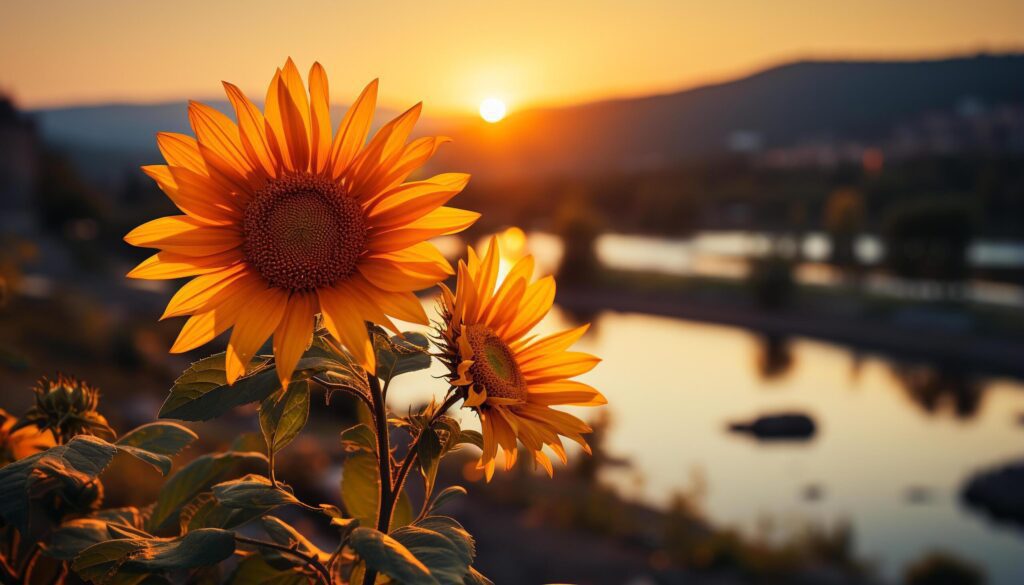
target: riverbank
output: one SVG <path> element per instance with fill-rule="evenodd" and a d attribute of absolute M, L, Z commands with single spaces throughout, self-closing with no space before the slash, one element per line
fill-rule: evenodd
<path fill-rule="evenodd" d="M 625 272 L 608 272 L 596 283 L 587 286 L 564 284 L 558 290 L 558 304 L 570 312 L 584 316 L 607 310 L 642 313 L 738 327 L 773 337 L 806 337 L 850 346 L 860 350 L 883 353 L 902 359 L 940 363 L 945 367 L 985 374 L 1024 377 L 1024 328 L 1017 328 L 1024 316 L 1014 309 L 965 303 L 915 302 L 873 298 L 848 289 L 808 286 L 797 287 L 791 301 L 783 308 L 769 309 L 759 306 L 743 282 L 693 277 L 688 278 Z"/>

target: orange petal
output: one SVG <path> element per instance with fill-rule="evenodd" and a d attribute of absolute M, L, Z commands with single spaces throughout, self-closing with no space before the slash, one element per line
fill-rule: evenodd
<path fill-rule="evenodd" d="M 249 100 L 239 88 L 227 82 L 223 82 L 226 93 L 234 108 L 238 122 L 241 141 L 250 161 L 254 167 L 259 168 L 269 177 L 277 177 L 279 162 L 274 158 L 267 133 L 266 122 L 263 115 L 255 105 Z"/>
<path fill-rule="evenodd" d="M 232 226 L 213 226 L 190 217 L 182 215 L 158 218 L 137 227 L 124 237 L 125 241 L 133 246 L 154 248 L 191 256 L 209 256 L 239 247 L 243 243 L 240 231 Z"/>
<path fill-rule="evenodd" d="M 348 348 L 359 363 L 366 371 L 371 373 L 375 372 L 375 358 L 371 341 L 362 317 L 355 308 L 356 301 L 342 289 L 334 287 L 317 289 L 320 302 L 321 311 L 325 325 L 334 337 Z"/>
<path fill-rule="evenodd" d="M 238 316 L 233 328 L 226 355 L 226 369 L 228 383 L 232 384 L 245 373 L 246 368 L 258 350 L 276 329 L 282 318 L 288 302 L 288 294 L 280 289 L 274 288 L 266 288 L 248 299 L 245 307 Z"/>
<path fill-rule="evenodd" d="M 273 345 L 277 372 L 282 388 L 286 388 L 298 361 L 309 346 L 312 339 L 314 322 L 313 318 L 316 311 L 316 298 L 313 292 L 300 292 L 292 294 L 288 301 L 284 315 L 274 333 Z"/>
<path fill-rule="evenodd" d="M 419 118 L 423 105 L 419 103 L 383 126 L 353 163 L 351 171 L 346 174 L 350 181 L 351 192 L 361 201 L 368 200 L 378 193 L 364 190 L 367 185 L 371 182 L 378 171 L 382 163 L 398 149 L 404 146 L 405 142 Z"/>
<path fill-rule="evenodd" d="M 582 352 L 561 352 L 551 354 L 521 365 L 523 375 L 529 384 L 540 384 L 578 376 L 593 369 L 601 360 L 595 356 Z"/>
<path fill-rule="evenodd" d="M 311 144 L 312 148 L 311 167 L 314 173 L 321 173 L 327 168 L 331 153 L 332 131 L 329 106 L 329 87 L 326 72 L 317 61 L 312 67 L 309 74 L 310 111 L 311 117 Z"/>
<path fill-rule="evenodd" d="M 169 188 L 161 187 L 178 207 L 191 216 L 216 224 L 231 224 L 240 223 L 242 219 L 242 212 L 235 197 L 222 191 L 220 186 L 208 177 L 180 167 L 169 167 L 170 174 L 173 179 L 173 185 Z"/>
<path fill-rule="evenodd" d="M 239 263 L 209 274 L 198 276 L 181 287 L 170 300 L 160 320 L 168 318 L 197 313 L 208 309 L 209 305 L 214 302 L 217 296 L 228 288 L 232 283 L 245 276 L 246 264 Z"/>
<path fill-rule="evenodd" d="M 386 291 L 397 292 L 409 292 L 423 289 L 437 284 L 443 277 L 439 278 L 434 274 L 429 273 L 425 274 L 415 272 L 402 265 L 371 258 L 367 258 L 361 261 L 357 266 L 359 273 L 375 286 Z"/>
<path fill-rule="evenodd" d="M 157 137 L 158 148 L 168 165 L 186 168 L 200 174 L 207 174 L 206 164 L 199 151 L 198 144 L 194 138 L 180 133 L 158 132 Z"/>
<path fill-rule="evenodd" d="M 559 405 L 590 406 L 599 406 L 607 403 L 606 398 L 598 391 L 589 385 L 573 380 L 559 380 L 559 381 L 536 385 L 532 385 L 528 388 L 529 396 L 528 402 L 546 406 Z"/>
<path fill-rule="evenodd" d="M 421 218 L 403 227 L 372 236 L 367 246 L 372 254 L 401 250 L 438 236 L 457 233 L 469 227 L 480 217 L 479 213 L 448 207 L 440 207 Z"/>
<path fill-rule="evenodd" d="M 553 277 L 547 276 L 531 284 L 527 289 L 520 303 L 520 310 L 511 323 L 505 330 L 503 337 L 511 341 L 518 339 L 530 331 L 549 311 L 554 301 L 556 286 Z"/>
<path fill-rule="evenodd" d="M 205 311 L 195 314 L 187 320 L 171 349 L 170 353 L 184 353 L 211 341 L 234 324 L 242 310 L 246 308 L 253 297 L 266 289 L 266 284 L 260 279 L 243 278 L 232 283 L 223 293 L 213 298 Z"/>
<path fill-rule="evenodd" d="M 422 325 L 427 325 L 429 321 L 421 303 L 418 297 L 411 292 L 390 292 L 374 287 L 372 291 L 371 296 L 386 314 L 401 320 Z M 366 286 L 374 286 L 368 282 Z"/>
<path fill-rule="evenodd" d="M 158 280 L 182 278 L 215 272 L 223 269 L 241 260 L 240 250 L 235 249 L 220 254 L 198 257 L 188 256 L 170 252 L 160 252 L 143 261 L 127 274 L 127 277 L 137 279 Z"/>
<path fill-rule="evenodd" d="M 585 324 L 578 327 L 553 334 L 543 337 L 529 344 L 523 349 L 516 353 L 517 363 L 524 364 L 550 354 L 563 351 L 567 349 L 584 335 L 589 328 L 590 324 Z"/>
<path fill-rule="evenodd" d="M 450 138 L 441 136 L 439 137 L 426 137 L 415 140 L 403 148 L 401 152 L 397 153 L 384 165 L 385 169 L 373 183 L 368 186 L 368 190 L 379 192 L 389 190 L 406 180 L 409 175 L 421 167 L 436 154 L 437 150 L 444 144 L 451 142 Z"/>
<path fill-rule="evenodd" d="M 463 190 L 468 183 L 470 175 L 462 173 L 447 173 L 422 181 L 403 184 L 382 195 L 370 209 L 367 215 L 373 228 L 379 230 L 411 223 L 443 205 Z"/>
<path fill-rule="evenodd" d="M 221 173 L 236 185 L 238 193 L 248 192 L 250 176 L 253 170 L 242 146 L 238 127 L 225 115 L 210 107 L 195 101 L 189 101 L 189 118 L 197 139 L 200 152 L 208 166 Z"/>
<path fill-rule="evenodd" d="M 332 175 L 336 180 L 346 172 L 365 142 L 372 122 L 376 103 L 379 81 L 375 79 L 367 85 L 346 113 L 334 138 L 331 151 L 331 161 Z"/>
<path fill-rule="evenodd" d="M 301 106 L 295 103 L 293 94 L 284 83 L 278 83 L 277 88 L 282 127 L 293 171 L 304 172 L 308 169 L 310 148 L 309 147 L 309 136 L 307 132 L 307 121 L 302 115 Z"/>

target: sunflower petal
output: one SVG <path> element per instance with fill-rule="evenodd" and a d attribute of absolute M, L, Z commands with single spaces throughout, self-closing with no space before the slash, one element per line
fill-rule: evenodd
<path fill-rule="evenodd" d="M 239 88 L 229 82 L 223 82 L 226 93 L 234 108 L 238 122 L 242 144 L 253 166 L 260 169 L 269 177 L 277 177 L 279 164 L 274 158 L 267 134 L 266 122 L 263 115 L 255 105 L 249 100 Z"/>
<path fill-rule="evenodd" d="M 378 80 L 374 79 L 367 86 L 346 113 L 334 138 L 331 150 L 331 162 L 332 176 L 336 179 L 340 178 L 348 169 L 365 142 L 373 119 L 378 90 Z"/>
<path fill-rule="evenodd" d="M 255 354 L 278 326 L 286 309 L 288 298 L 287 293 L 278 288 L 266 288 L 246 300 L 246 306 L 241 311 L 233 327 L 227 350 L 225 363 L 228 383 L 232 384 L 243 375 Z"/>
<path fill-rule="evenodd" d="M 311 130 L 310 142 L 312 147 L 311 168 L 314 173 L 320 173 L 326 170 L 331 155 L 332 137 L 332 129 L 329 106 L 329 87 L 326 72 L 319 62 L 315 62 L 309 73 L 309 88 L 310 98 Z"/>
<path fill-rule="evenodd" d="M 448 207 L 440 207 L 421 218 L 403 227 L 372 236 L 367 246 L 370 251 L 371 255 L 387 252 L 392 252 L 404 249 L 434 237 L 456 233 L 464 230 L 470 226 L 480 217 L 479 213 Z"/>
<path fill-rule="evenodd" d="M 463 173 L 447 173 L 422 181 L 403 184 L 383 194 L 370 209 L 367 215 L 375 229 L 385 229 L 389 227 L 408 224 L 426 215 L 446 203 L 465 188 L 471 176 Z"/>
<path fill-rule="evenodd" d="M 205 256 L 217 254 L 239 247 L 243 241 L 239 229 L 226 226 L 213 226 L 190 217 L 182 215 L 158 218 L 137 227 L 124 237 L 125 242 L 138 247 L 149 247 L 191 256 Z"/>
<path fill-rule="evenodd" d="M 239 263 L 224 269 L 194 278 L 179 289 L 169 302 L 160 320 L 168 318 L 202 312 L 209 304 L 213 303 L 218 295 L 227 289 L 234 282 L 245 276 L 246 265 Z"/>
<path fill-rule="evenodd" d="M 353 301 L 341 290 L 335 287 L 325 287 L 317 290 L 325 326 L 338 341 L 345 345 L 366 371 L 371 373 L 375 372 L 375 359 L 371 341 L 362 317 L 353 308 Z"/>
<path fill-rule="evenodd" d="M 286 389 L 296 366 L 302 355 L 308 347 L 312 339 L 314 323 L 313 318 L 316 311 L 316 298 L 313 292 L 299 292 L 291 295 L 287 302 L 287 307 L 281 320 L 274 333 L 273 346 L 277 372 L 282 388 Z"/>
<path fill-rule="evenodd" d="M 199 257 L 188 256 L 171 252 L 161 251 L 143 261 L 128 273 L 127 277 L 135 279 L 157 280 L 174 279 L 195 276 L 219 271 L 238 262 L 241 258 L 240 252 L 236 250 L 230 250 L 219 254 Z"/>

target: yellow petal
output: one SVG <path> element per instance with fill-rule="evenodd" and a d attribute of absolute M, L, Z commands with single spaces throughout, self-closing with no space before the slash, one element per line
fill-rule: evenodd
<path fill-rule="evenodd" d="M 278 83 L 277 88 L 282 127 L 293 171 L 304 172 L 308 169 L 310 152 L 308 128 L 308 107 L 304 113 L 302 105 L 296 103 L 294 94 L 288 87 L 286 83 Z"/>
<path fill-rule="evenodd" d="M 362 202 L 368 200 L 378 194 L 364 189 L 371 182 L 385 160 L 400 148 L 404 146 L 405 142 L 419 118 L 423 105 L 419 103 L 386 124 L 380 129 L 364 150 L 360 153 L 352 164 L 352 170 L 346 174 L 350 182 L 351 192 Z"/>
<path fill-rule="evenodd" d="M 585 324 L 578 327 L 553 334 L 543 337 L 529 344 L 523 349 L 516 352 L 516 359 L 521 365 L 554 353 L 564 351 L 581 338 L 589 328 L 590 324 Z"/>
<path fill-rule="evenodd" d="M 506 340 L 513 341 L 528 333 L 549 311 L 555 298 L 555 282 L 552 277 L 548 276 L 533 283 L 528 287 L 520 303 L 520 310 L 513 320 L 511 325 L 507 327 L 503 336 Z"/>
<path fill-rule="evenodd" d="M 596 406 L 607 404 L 606 398 L 594 388 L 586 384 L 573 380 L 559 380 L 559 381 L 533 385 L 528 387 L 529 397 L 528 402 L 545 406 L 562 405 L 587 406 Z"/>
<path fill-rule="evenodd" d="M 267 288 L 261 279 L 243 279 L 232 283 L 224 294 L 212 299 L 208 309 L 189 318 L 183 327 L 171 349 L 170 353 L 183 353 L 209 342 L 232 326 L 236 321 L 242 310 L 247 307 L 252 297 Z"/>

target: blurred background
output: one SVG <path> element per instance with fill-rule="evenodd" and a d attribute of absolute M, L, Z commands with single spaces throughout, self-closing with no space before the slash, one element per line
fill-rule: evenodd
<path fill-rule="evenodd" d="M 417 132 L 454 138 L 425 172 L 468 171 L 475 178 L 454 204 L 485 214 L 465 236 L 437 242 L 450 258 L 498 233 L 508 263 L 528 252 L 560 280 L 556 308 L 541 329 L 594 322 L 580 346 L 605 361 L 583 379 L 606 393 L 609 406 L 576 412 L 594 424 L 594 457 L 574 459 L 550 481 L 524 468 L 482 483 L 470 452 L 446 470 L 447 481 L 468 484 L 471 495 L 451 509 L 478 539 L 478 567 L 498 584 L 984 583 L 1010 585 L 1024 581 L 1024 4 L 1016 0 L 827 3 L 801 1 L 658 2 L 380 3 L 359 7 L 316 1 L 228 3 L 54 2 L 4 4 L 0 34 L 0 407 L 17 414 L 29 404 L 34 379 L 60 370 L 86 378 L 103 389 L 102 409 L 120 430 L 153 419 L 171 382 L 191 361 L 219 349 L 227 340 L 182 357 L 166 353 L 182 322 L 156 321 L 178 282 L 127 281 L 123 274 L 148 254 L 120 240 L 134 225 L 173 212 L 171 204 L 137 167 L 161 162 L 153 135 L 158 131 L 188 132 L 187 98 L 229 111 L 218 82 L 230 79 L 258 100 L 276 67 L 291 55 L 303 70 L 319 59 L 331 77 L 334 123 L 368 80 L 381 77 L 379 124 L 422 98 L 427 108 Z M 314 412 L 313 426 L 287 452 L 280 475 L 302 490 L 336 500 L 342 451 L 336 434 L 354 412 L 339 398 Z M 195 427 L 203 441 L 185 459 L 258 430 L 252 410 L 242 409 L 228 419 Z M 158 474 L 140 466 L 128 486 L 107 481 L 110 504 L 145 503 L 159 486 Z M 397 406 L 430 400 L 422 378 L 410 378 L 392 392 Z"/>

